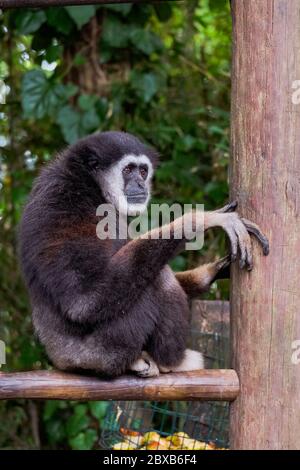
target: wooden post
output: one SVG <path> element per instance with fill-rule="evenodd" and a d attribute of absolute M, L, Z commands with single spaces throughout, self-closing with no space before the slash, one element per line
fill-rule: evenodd
<path fill-rule="evenodd" d="M 300 449 L 300 365 L 293 364 L 297 358 L 294 340 L 300 340 L 300 143 L 300 106 L 299 102 L 300 58 L 300 0 L 232 0 L 233 24 L 232 118 L 232 161 L 231 174 L 232 198 L 238 198 L 240 214 L 259 224 L 269 238 L 271 252 L 268 258 L 263 257 L 257 243 L 254 250 L 255 268 L 250 275 L 233 266 L 232 279 L 231 306 L 233 367 L 239 375 L 241 391 L 231 410 L 231 448 L 236 449 Z"/>

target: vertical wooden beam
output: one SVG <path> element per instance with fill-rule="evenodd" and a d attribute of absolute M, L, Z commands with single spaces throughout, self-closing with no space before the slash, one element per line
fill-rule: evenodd
<path fill-rule="evenodd" d="M 232 160 L 231 175 L 232 197 L 238 199 L 240 212 L 246 217 L 255 221 L 263 228 L 270 240 L 271 254 L 266 258 L 262 257 L 260 249 L 255 245 L 255 270 L 250 274 L 240 271 L 235 265 L 232 275 L 231 305 L 233 366 L 238 373 L 241 385 L 241 393 L 231 410 L 231 446 L 235 449 L 300 449 L 300 366 L 292 363 L 293 341 L 300 339 L 300 139 L 300 104 L 296 104 L 300 94 L 295 93 L 296 80 L 300 80 L 300 0 L 232 0 L 233 24 L 232 125 Z"/>

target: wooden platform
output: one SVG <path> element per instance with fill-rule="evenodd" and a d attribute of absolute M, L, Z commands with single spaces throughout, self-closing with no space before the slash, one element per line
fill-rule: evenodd
<path fill-rule="evenodd" d="M 130 375 L 122 376 L 115 379 L 108 379 L 65 373 L 57 371 L 37 371 L 10 373 L 0 372 L 0 399 L 14 399 L 18 398 L 37 399 L 103 400 L 153 400 L 157 401 L 176 400 L 186 401 L 193 400 L 207 400 L 232 401 L 237 397 L 239 390 L 239 382 L 236 372 L 232 370 L 216 370 L 203 370 L 192 372 L 163 374 L 158 377 L 145 379 Z"/>

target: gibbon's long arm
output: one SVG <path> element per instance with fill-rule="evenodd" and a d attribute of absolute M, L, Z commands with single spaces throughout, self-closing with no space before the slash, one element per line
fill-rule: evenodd
<path fill-rule="evenodd" d="M 95 257 L 91 256 L 87 259 L 81 254 L 82 259 L 78 276 L 68 277 L 58 279 L 55 283 L 56 291 L 51 294 L 60 300 L 60 307 L 65 316 L 75 323 L 94 323 L 115 318 L 121 319 L 130 310 L 134 309 L 135 304 L 142 299 L 148 285 L 154 282 L 166 264 L 180 251 L 184 248 L 186 238 L 178 239 L 174 236 L 188 217 L 190 219 L 193 232 L 203 230 L 203 226 L 196 226 L 197 220 L 195 213 L 190 212 L 177 219 L 169 225 L 148 232 L 140 237 L 129 242 L 116 252 L 111 258 L 107 258 L 103 263 L 97 259 L 97 245 L 94 241 L 94 248 Z M 204 230 L 218 226 L 223 228 L 231 240 L 232 260 L 236 259 L 239 251 L 241 268 L 246 267 L 252 270 L 252 252 L 250 236 L 248 232 L 253 233 L 262 245 L 264 254 L 268 254 L 268 242 L 257 226 L 240 218 L 235 212 L 236 204 L 232 203 L 217 211 L 204 213 Z M 101 285 L 93 280 L 93 269 L 99 269 L 96 264 L 101 262 L 103 273 Z M 58 258 L 54 275 L 58 272 L 64 272 L 66 268 L 59 269 L 60 263 L 64 262 Z M 89 279 L 88 286 L 82 289 L 81 279 Z M 158 238 L 163 236 L 166 229 L 170 235 L 170 239 Z M 112 298 L 110 294 L 113 288 L 114 294 Z M 76 256 L 74 251 L 72 256 Z"/>
<path fill-rule="evenodd" d="M 143 280 L 150 281 L 168 262 L 179 250 L 183 248 L 183 244 L 189 239 L 189 234 L 185 233 L 186 237 L 181 239 L 175 237 L 187 218 L 191 220 L 192 233 L 216 227 L 220 227 L 224 229 L 230 239 L 231 245 L 231 257 L 232 261 L 236 260 L 239 252 L 240 254 L 240 268 L 246 267 L 250 271 L 253 267 L 252 250 L 251 241 L 249 233 L 254 234 L 263 247 L 263 251 L 266 256 L 269 252 L 269 246 L 267 238 L 262 234 L 258 226 L 245 219 L 241 219 L 237 213 L 233 212 L 238 205 L 234 202 L 217 211 L 209 212 L 204 212 L 204 228 L 201 219 L 199 227 L 196 220 L 195 212 L 190 212 L 179 218 L 167 226 L 152 230 L 122 247 L 113 257 L 110 264 L 117 270 L 117 266 L 126 267 L 131 276 L 134 274 L 143 284 Z M 163 239 L 164 232 L 170 233 L 170 239 Z M 141 265 L 146 268 L 141 270 Z M 122 273 L 126 278 L 126 272 Z"/>
<path fill-rule="evenodd" d="M 193 231 L 203 230 L 203 225 L 197 227 L 195 213 L 191 212 L 177 219 L 168 226 L 155 229 L 128 243 L 124 246 L 112 257 L 109 267 L 112 277 L 112 282 L 116 290 L 124 285 L 132 294 L 125 299 L 120 296 L 120 305 L 126 311 L 129 299 L 134 303 L 140 296 L 149 283 L 154 281 L 163 267 L 185 246 L 186 238 L 178 239 L 173 236 L 183 224 L 185 218 L 191 218 Z M 269 245 L 267 239 L 255 224 L 239 217 L 234 211 L 238 205 L 234 202 L 217 211 L 204 213 L 204 230 L 215 227 L 222 227 L 228 235 L 231 243 L 231 260 L 235 260 L 240 252 L 240 267 L 251 270 L 253 266 L 251 240 L 248 232 L 253 233 L 261 244 L 265 255 L 269 253 Z M 211 272 L 208 282 L 211 282 L 221 268 L 217 261 L 210 266 Z M 159 238 L 153 240 L 153 236 L 162 237 L 165 230 L 170 232 L 170 239 Z M 187 292 L 188 284 L 186 276 L 181 276 L 181 283 Z M 195 296 L 199 294 L 199 286 L 195 290 L 195 283 L 191 290 Z M 206 270 L 200 267 L 197 274 L 203 275 Z M 221 261 L 224 266 L 230 264 L 227 258 Z"/>

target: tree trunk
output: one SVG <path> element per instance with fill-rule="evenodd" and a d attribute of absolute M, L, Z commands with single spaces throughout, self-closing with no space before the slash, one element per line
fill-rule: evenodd
<path fill-rule="evenodd" d="M 293 356 L 294 341 L 300 339 L 300 293 L 299 289 L 300 263 L 299 259 L 300 247 L 300 106 L 297 102 L 300 74 L 300 0 L 232 0 L 233 24 L 232 125 L 232 162 L 231 173 L 232 197 L 239 200 L 239 209 L 243 216 L 257 222 L 269 237 L 271 254 L 264 259 L 256 242 L 254 249 L 255 267 L 252 273 L 243 272 L 234 266 L 232 272 L 231 306 L 233 367 L 238 373 L 241 385 L 241 394 L 231 408 L 231 448 L 236 449 L 300 449 L 300 365 L 296 365 Z"/>
<path fill-rule="evenodd" d="M 63 78 L 66 83 L 70 82 L 78 86 L 81 93 L 99 95 L 103 96 L 107 93 L 108 81 L 106 74 L 100 63 L 100 58 L 99 43 L 101 35 L 102 21 L 102 12 L 100 11 L 78 33 L 77 40 L 64 48 L 64 58 L 63 63 L 64 68 L 67 72 Z M 77 65 L 75 60 L 79 55 L 84 61 Z"/>

